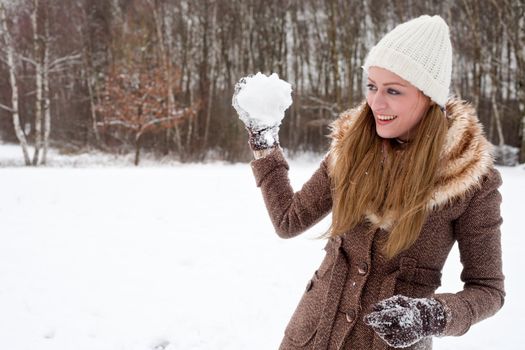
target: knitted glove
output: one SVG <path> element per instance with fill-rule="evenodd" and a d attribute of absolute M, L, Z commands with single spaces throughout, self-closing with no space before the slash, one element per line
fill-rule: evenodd
<path fill-rule="evenodd" d="M 275 126 L 265 127 L 261 129 L 245 126 L 249 134 L 248 142 L 250 147 L 253 151 L 264 150 L 279 145 L 278 133 L 279 131 L 279 126 Z"/>
<path fill-rule="evenodd" d="M 431 298 L 411 298 L 401 295 L 396 295 L 392 297 L 381 301 L 374 305 L 371 312 L 364 317 L 364 322 L 373 328 L 376 333 L 390 346 L 397 348 L 403 348 L 414 344 L 425 337 L 441 335 L 445 328 L 446 322 L 446 316 L 444 307 L 438 300 Z"/>

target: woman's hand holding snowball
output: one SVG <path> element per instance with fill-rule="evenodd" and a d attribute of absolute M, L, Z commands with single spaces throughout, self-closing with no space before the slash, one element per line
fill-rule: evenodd
<path fill-rule="evenodd" d="M 268 77 L 258 72 L 255 76 L 250 76 L 243 78 L 236 84 L 232 104 L 249 133 L 249 142 L 250 148 L 254 151 L 266 150 L 279 145 L 278 133 L 281 122 L 284 117 L 284 112 L 292 104 L 291 91 L 291 85 L 281 79 L 274 73 Z"/>

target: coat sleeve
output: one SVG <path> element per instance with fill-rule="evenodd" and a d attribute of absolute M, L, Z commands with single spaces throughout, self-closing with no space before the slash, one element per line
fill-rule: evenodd
<path fill-rule="evenodd" d="M 492 168 L 484 178 L 481 188 L 475 192 L 466 210 L 454 223 L 454 229 L 458 244 L 463 268 L 460 279 L 464 282 L 464 289 L 456 294 L 450 293 L 436 294 L 434 297 L 443 303 L 447 312 L 447 322 L 445 330 L 442 335 L 458 336 L 467 332 L 472 325 L 495 314 L 504 305 L 504 276 L 502 272 L 502 259 L 500 233 L 500 227 L 503 220 L 500 214 L 501 195 L 498 189 L 502 182 L 498 169 Z"/>
<path fill-rule="evenodd" d="M 327 167 L 327 156 L 323 159 L 319 167 L 307 182 L 302 187 L 300 191 L 294 192 L 290 184 L 288 174 L 289 166 L 280 148 L 276 147 L 268 156 L 254 160 L 250 163 L 255 177 L 257 187 L 261 188 L 263 198 L 271 220 L 277 234 L 283 238 L 291 238 L 303 232 L 321 220 L 331 211 L 332 201 L 330 180 Z"/>

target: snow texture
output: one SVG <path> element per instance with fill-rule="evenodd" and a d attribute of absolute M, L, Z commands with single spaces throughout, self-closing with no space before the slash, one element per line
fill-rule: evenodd
<path fill-rule="evenodd" d="M 144 152 L 144 163 L 137 167 L 132 166 L 132 154 L 126 157 L 95 153 L 67 156 L 50 149 L 50 167 L 24 167 L 20 146 L 0 145 L 0 349 L 19 350 L 144 350 L 277 349 L 286 326 L 304 291 L 304 286 L 324 257 L 324 240 L 313 239 L 329 227 L 329 215 L 310 230 L 293 240 L 282 240 L 275 234 L 259 189 L 255 186 L 250 165 L 243 163 L 180 164 L 163 158 L 160 163 Z M 521 167 L 498 167 L 502 174 L 502 250 L 507 296 L 503 309 L 494 316 L 474 326 L 462 337 L 435 337 L 433 350 L 523 349 L 522 326 L 525 322 L 525 281 L 523 277 L 523 208 L 520 204 L 525 196 L 525 168 Z M 323 156 L 310 153 L 290 161 L 290 182 L 297 191 L 317 168 Z M 437 292 L 457 292 L 463 288 L 460 276 L 462 266 L 456 244 L 452 250 L 443 271 L 442 285 Z"/>
<path fill-rule="evenodd" d="M 284 117 L 285 110 L 292 104 L 292 99 L 291 95 L 292 89 L 291 84 L 283 80 L 279 79 L 278 75 L 274 73 L 268 76 L 258 72 L 255 76 L 251 75 L 240 79 L 235 88 L 232 103 L 240 118 L 247 126 L 256 130 L 279 125 Z"/>
<path fill-rule="evenodd" d="M 365 323 L 371 326 L 381 338 L 391 346 L 397 348 L 404 348 L 413 345 L 425 337 L 440 335 L 445 325 L 445 311 L 441 303 L 434 299 L 430 298 L 411 298 L 401 295 L 397 295 L 381 301 L 374 305 L 372 312 L 364 317 Z"/>

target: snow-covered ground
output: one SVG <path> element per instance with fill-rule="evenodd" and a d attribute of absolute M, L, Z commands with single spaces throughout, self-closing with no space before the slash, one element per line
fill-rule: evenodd
<path fill-rule="evenodd" d="M 0 217 L 0 349 L 19 350 L 53 350 L 240 349 L 277 349 L 283 331 L 309 279 L 323 257 L 323 242 L 312 238 L 328 227 L 328 218 L 296 239 L 282 240 L 275 234 L 248 164 L 164 164 L 157 166 L 146 160 L 143 166 L 136 168 L 110 156 L 88 155 L 71 158 L 52 153 L 51 168 L 5 167 L 19 164 L 20 150 L 17 146 L 0 145 Z M 496 316 L 474 326 L 463 337 L 435 339 L 435 349 L 523 349 L 521 330 L 525 321 L 525 286 L 520 255 L 525 239 L 521 236 L 524 214 L 522 201 L 525 196 L 525 168 L 499 168 L 503 176 L 503 244 L 507 294 L 506 305 Z M 298 190 L 316 168 L 321 158 L 310 156 L 290 161 L 292 185 Z M 462 285 L 459 279 L 461 266 L 455 249 L 445 266 L 442 291 L 459 291 Z M 82 168 L 63 167 L 55 165 L 76 165 Z"/>

